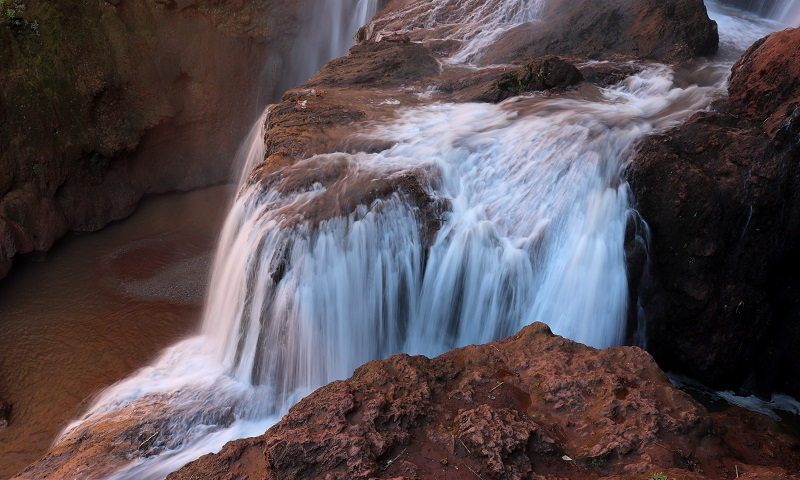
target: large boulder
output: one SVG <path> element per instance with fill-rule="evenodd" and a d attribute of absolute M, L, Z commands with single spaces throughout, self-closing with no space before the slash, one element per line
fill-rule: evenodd
<path fill-rule="evenodd" d="M 647 346 L 664 368 L 679 370 L 722 388 L 740 386 L 760 390 L 777 389 L 800 395 L 800 306 L 797 275 L 798 257 L 796 246 L 800 240 L 800 59 L 800 28 L 773 34 L 750 48 L 733 68 L 728 99 L 718 104 L 715 111 L 698 114 L 682 126 L 649 138 L 640 146 L 629 173 L 638 208 L 652 230 L 652 283 L 642 298 L 646 320 Z"/>
<path fill-rule="evenodd" d="M 646 478 L 663 471 L 671 478 L 690 479 L 732 478 L 735 471 L 754 479 L 790 478 L 800 464 L 796 454 L 797 440 L 782 432 L 766 418 L 734 408 L 712 414 L 686 394 L 673 387 L 648 354 L 633 346 L 599 351 L 553 335 L 544 324 L 534 324 L 507 340 L 452 351 L 435 359 L 402 355 L 365 364 L 350 378 L 319 389 L 290 410 L 282 420 L 260 437 L 232 442 L 219 453 L 207 455 L 167 477 L 171 480 L 232 478 L 231 471 L 239 479 L 435 479 L 452 478 L 521 479 Z M 749 444 L 754 435 L 763 440 L 756 444 Z"/>

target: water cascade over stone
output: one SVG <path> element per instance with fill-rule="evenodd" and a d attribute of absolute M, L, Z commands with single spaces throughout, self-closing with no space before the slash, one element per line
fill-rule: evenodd
<path fill-rule="evenodd" d="M 782 23 L 789 26 L 800 26 L 800 1 L 796 0 L 730 0 L 726 2 L 735 5 L 748 11 L 753 12 L 759 15 Z"/>
<path fill-rule="evenodd" d="M 707 81 L 685 84 L 670 67 L 654 64 L 591 98 L 524 96 L 499 104 L 433 104 L 401 110 L 398 119 L 373 125 L 353 134 L 391 146 L 377 153 L 335 153 L 311 157 L 287 168 L 274 183 L 251 180 L 248 172 L 264 159 L 262 121 L 242 149 L 242 186 L 222 233 L 201 334 L 169 348 L 157 362 L 102 393 L 83 419 L 67 428 L 64 438 L 109 415 L 151 415 L 163 447 L 158 456 L 136 460 L 113 478 L 160 478 L 203 453 L 218 449 L 230 439 L 259 434 L 300 398 L 323 384 L 349 376 L 359 364 L 398 352 L 437 355 L 451 348 L 506 336 L 535 321 L 547 322 L 556 333 L 596 347 L 616 346 L 624 340 L 628 295 L 624 242 L 631 207 L 622 172 L 636 142 L 650 132 L 672 126 L 705 107 L 722 91 L 730 64 L 710 64 Z M 454 26 L 442 30 L 463 44 L 450 61 L 472 63 L 491 40 L 514 26 L 536 19 L 540 0 L 440 1 L 410 4 L 422 24 Z M 292 181 L 330 170 L 341 172 L 341 182 L 365 182 L 414 172 L 423 182 L 424 193 L 441 206 L 439 225 L 433 232 L 417 207 L 399 193 L 358 207 L 343 216 L 314 216 L 309 208 L 335 193 L 322 181 Z M 297 54 L 314 65 L 347 47 L 349 35 L 375 11 L 376 1 L 325 1 L 311 28 L 322 36 L 298 46 Z M 727 35 L 747 34 L 750 43 L 764 32 L 739 28 L 744 20 L 727 19 L 720 25 L 737 27 Z"/>

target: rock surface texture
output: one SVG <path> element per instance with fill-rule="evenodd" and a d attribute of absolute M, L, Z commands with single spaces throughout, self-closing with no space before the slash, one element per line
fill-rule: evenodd
<path fill-rule="evenodd" d="M 505 33 L 488 45 L 485 51 L 476 53 L 472 60 L 484 65 L 524 61 L 545 55 L 562 55 L 596 59 L 641 58 L 670 62 L 714 54 L 718 46 L 717 24 L 709 19 L 703 0 L 679 0 L 666 2 L 657 0 L 613 0 L 601 2 L 590 0 L 558 0 L 546 2 L 537 16 L 539 21 L 523 24 Z M 452 25 L 469 20 L 469 15 L 482 5 L 486 5 L 483 15 L 492 15 L 492 0 L 485 2 L 449 0 L 432 8 L 423 0 L 391 0 L 384 12 L 362 35 L 366 37 L 377 38 L 392 32 L 402 32 L 414 40 L 424 41 L 440 51 L 455 51 L 461 44 L 462 39 Z"/>
<path fill-rule="evenodd" d="M 362 365 L 349 380 L 332 383 L 304 399 L 263 436 L 231 443 L 218 454 L 207 455 L 167 477 L 171 480 L 212 479 L 467 479 L 646 479 L 658 471 L 676 479 L 710 479 L 735 478 L 737 468 L 741 478 L 790 479 L 800 466 L 797 441 L 762 418 L 735 408 L 713 414 L 671 385 L 651 357 L 641 349 L 629 347 L 598 351 L 553 335 L 544 324 L 534 324 L 507 340 L 452 351 L 435 359 L 402 355 Z"/>
<path fill-rule="evenodd" d="M 71 231 L 92 231 L 130 214 L 144 194 L 190 189 L 226 181 L 231 177 L 234 151 L 274 93 L 261 84 L 265 81 L 277 89 L 278 66 L 294 35 L 303 1 L 184 0 L 180 1 L 67 2 L 49 1 L 28 2 L 15 19 L 0 19 L 0 87 L 0 278 L 6 274 L 16 256 L 48 250 L 56 240 Z"/>
<path fill-rule="evenodd" d="M 665 368 L 679 370 L 716 386 L 727 387 L 743 385 L 751 389 L 778 389 L 800 396 L 800 332 L 797 246 L 800 238 L 800 59 L 800 28 L 776 33 L 754 44 L 733 67 L 728 97 L 717 104 L 714 111 L 697 114 L 684 125 L 647 139 L 641 146 L 629 172 L 639 211 L 651 227 L 653 283 L 643 297 L 649 349 Z"/>

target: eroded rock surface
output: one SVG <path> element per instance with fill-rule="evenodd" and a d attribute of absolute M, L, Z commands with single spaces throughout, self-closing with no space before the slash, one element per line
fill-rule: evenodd
<path fill-rule="evenodd" d="M 435 359 L 402 355 L 365 364 L 350 379 L 324 386 L 292 408 L 286 417 L 261 437 L 231 443 L 219 454 L 207 455 L 169 476 L 170 480 L 228 478 L 271 479 L 523 479 L 648 478 L 652 473 L 665 472 L 670 478 L 691 479 L 735 478 L 735 469 L 746 478 L 792 478 L 800 463 L 797 441 L 767 419 L 736 409 L 713 414 L 671 385 L 650 356 L 641 349 L 629 347 L 598 351 L 553 335 L 544 324 L 534 324 L 507 340 L 452 351 Z"/>
<path fill-rule="evenodd" d="M 12 407 L 9 403 L 5 401 L 0 397 L 0 430 L 8 426 L 11 420 Z"/>
<path fill-rule="evenodd" d="M 774 34 L 752 46 L 733 68 L 728 98 L 719 103 L 715 111 L 698 114 L 684 125 L 647 139 L 640 147 L 630 173 L 638 208 L 652 229 L 652 272 L 655 282 L 644 297 L 649 348 L 665 368 L 676 369 L 718 386 L 744 386 L 751 389 L 777 389 L 800 395 L 800 363 L 797 358 L 800 339 L 796 246 L 800 238 L 800 59 L 800 28 Z"/>

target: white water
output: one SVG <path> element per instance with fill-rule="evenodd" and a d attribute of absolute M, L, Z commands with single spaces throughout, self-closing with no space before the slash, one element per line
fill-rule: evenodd
<path fill-rule="evenodd" d="M 325 383 L 349 376 L 357 365 L 401 351 L 435 355 L 455 346 L 484 342 L 509 334 L 534 321 L 546 321 L 555 332 L 599 348 L 623 342 L 628 293 L 624 257 L 624 232 L 630 211 L 627 186 L 620 177 L 634 143 L 652 130 L 665 128 L 706 107 L 722 91 L 729 63 L 710 63 L 704 84 L 679 87 L 670 68 L 657 64 L 594 97 L 518 98 L 500 104 L 437 104 L 402 111 L 397 121 L 376 125 L 358 135 L 394 141 L 394 146 L 380 153 L 318 155 L 286 169 L 287 176 L 333 165 L 342 172 L 337 182 L 377 179 L 412 172 L 423 180 L 429 194 L 449 206 L 431 246 L 424 245 L 418 210 L 400 194 L 360 207 L 346 217 L 304 219 L 309 206 L 340 185 L 244 185 L 223 230 L 201 334 L 169 349 L 152 365 L 105 391 L 83 418 L 64 431 L 65 438 L 132 405 L 153 403 L 154 413 L 165 418 L 155 441 L 162 453 L 148 459 L 137 459 L 112 478 L 161 478 L 195 457 L 218 449 L 230 439 L 259 434 L 300 398 Z M 469 62 L 477 48 L 500 30 L 532 18 L 535 4 L 505 0 L 491 3 L 496 8 L 470 20 L 473 30 L 458 33 L 467 41 L 458 58 Z M 723 36 L 734 45 L 752 42 L 769 28 L 749 19 L 723 17 Z M 243 152 L 246 173 L 263 158 L 263 130 L 255 127 Z"/>
<path fill-rule="evenodd" d="M 382 16 L 381 26 L 391 25 L 393 32 L 405 32 L 415 29 L 434 29 L 441 34 L 438 40 L 451 40 L 462 42 L 462 48 L 448 60 L 458 63 L 472 63 L 478 61 L 482 52 L 510 28 L 525 23 L 534 21 L 539 17 L 546 0 L 442 0 L 433 2 L 418 0 Z M 374 34 L 378 39 L 384 34 L 381 30 Z M 381 29 L 371 24 L 372 29 Z M 395 21 L 405 28 L 399 28 Z"/>
<path fill-rule="evenodd" d="M 788 26 L 792 26 L 796 27 L 800 26 L 800 0 L 737 0 L 730 3 L 744 8 L 749 11 L 770 19 L 780 22 Z"/>

